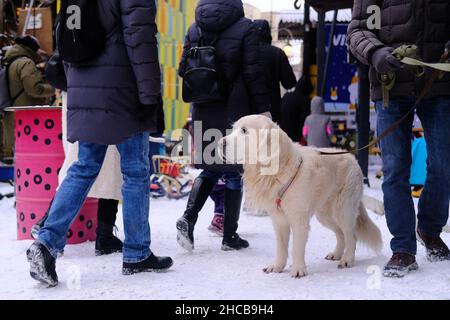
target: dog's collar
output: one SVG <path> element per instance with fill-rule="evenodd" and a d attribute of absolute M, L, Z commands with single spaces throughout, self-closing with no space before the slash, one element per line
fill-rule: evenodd
<path fill-rule="evenodd" d="M 278 209 L 281 210 L 281 207 L 282 201 L 285 195 L 291 186 L 298 175 L 299 172 L 302 164 L 303 163 L 303 159 L 300 159 L 297 169 L 295 173 L 290 179 L 278 192 L 278 196 L 276 200 L 276 204 Z"/>

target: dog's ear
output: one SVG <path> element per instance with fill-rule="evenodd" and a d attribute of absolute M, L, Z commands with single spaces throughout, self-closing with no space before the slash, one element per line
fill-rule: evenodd
<path fill-rule="evenodd" d="M 271 165 L 272 161 L 279 159 L 280 155 L 280 145 L 281 129 L 275 125 L 259 131 L 259 135 L 258 152 L 258 162 L 262 165 L 267 166 Z"/>

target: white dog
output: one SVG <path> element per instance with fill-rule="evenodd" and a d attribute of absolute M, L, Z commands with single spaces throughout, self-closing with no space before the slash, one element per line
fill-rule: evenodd
<path fill-rule="evenodd" d="M 281 273 L 285 268 L 288 256 L 288 246 L 291 229 L 293 233 L 293 265 L 291 275 L 297 279 L 308 274 L 305 262 L 305 249 L 310 228 L 310 220 L 314 214 L 321 223 L 335 233 L 337 241 L 335 249 L 325 259 L 339 261 L 338 268 L 346 268 L 354 266 L 356 243 L 359 239 L 379 254 L 382 247 L 381 233 L 375 224 L 371 221 L 361 200 L 363 195 L 363 175 L 354 157 L 350 154 L 330 155 L 322 155 L 319 151 L 338 152 L 333 149 L 320 150 L 294 144 L 278 126 L 265 116 L 249 116 L 241 119 L 234 124 L 232 133 L 219 141 L 219 151 L 227 162 L 244 164 L 244 181 L 247 199 L 255 209 L 270 211 L 277 240 L 277 255 L 274 263 L 263 270 L 267 273 Z"/>

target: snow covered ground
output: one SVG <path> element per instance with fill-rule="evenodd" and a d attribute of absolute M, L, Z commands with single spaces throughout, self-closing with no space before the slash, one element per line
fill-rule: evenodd
<path fill-rule="evenodd" d="M 424 249 L 419 246 L 418 259 L 420 270 L 403 279 L 387 279 L 380 276 L 381 269 L 390 255 L 389 244 L 390 236 L 383 217 L 374 214 L 370 215 L 382 231 L 385 245 L 382 256 L 377 257 L 363 247 L 358 247 L 355 268 L 344 270 L 337 270 L 337 263 L 324 260 L 325 255 L 335 246 L 334 235 L 314 220 L 307 250 L 308 277 L 297 280 L 291 279 L 288 270 L 282 274 L 266 275 L 260 270 L 274 259 L 275 241 L 270 218 L 250 216 L 243 213 L 240 222 L 240 235 L 250 241 L 251 248 L 240 252 L 224 252 L 220 250 L 221 239 L 209 233 L 207 227 L 212 217 L 213 203 L 209 201 L 202 212 L 196 230 L 196 251 L 191 254 L 184 252 L 176 243 L 175 221 L 182 213 L 185 207 L 185 201 L 151 200 L 152 249 L 158 255 L 172 255 L 175 262 L 173 269 L 166 274 L 143 274 L 127 277 L 121 275 L 121 254 L 103 257 L 94 257 L 94 243 L 66 247 L 65 255 L 56 263 L 61 285 L 53 289 L 44 288 L 29 277 L 25 253 L 31 241 L 16 241 L 16 218 L 13 199 L 0 200 L 0 299 L 450 299 L 450 262 L 430 264 L 425 258 Z M 0 185 L 0 193 L 13 190 L 10 186 Z M 444 240 L 450 244 L 450 234 L 444 234 Z M 123 229 L 120 215 L 118 222 L 119 230 Z"/>

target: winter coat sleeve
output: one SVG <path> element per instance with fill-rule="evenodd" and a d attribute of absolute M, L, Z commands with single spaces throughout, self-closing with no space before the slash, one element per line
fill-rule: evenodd
<path fill-rule="evenodd" d="M 243 42 L 243 76 L 248 89 L 251 102 L 251 109 L 253 113 L 258 114 L 269 112 L 271 108 L 269 90 L 266 85 L 264 77 L 263 66 L 259 56 L 259 41 L 257 33 L 253 24 L 250 24 L 244 39 Z"/>
<path fill-rule="evenodd" d="M 296 78 L 291 65 L 290 64 L 288 58 L 284 52 L 284 51 L 280 50 L 280 58 L 279 56 L 280 62 L 280 71 L 281 69 L 280 79 L 279 79 L 283 87 L 287 90 L 292 89 L 296 84 Z"/>
<path fill-rule="evenodd" d="M 120 0 L 122 23 L 124 39 L 130 61 L 133 68 L 137 83 L 140 102 L 145 105 L 152 105 L 157 104 L 159 96 L 161 92 L 161 74 L 158 55 L 157 33 L 156 16 L 156 8 L 155 1 L 143 0 Z"/>
<path fill-rule="evenodd" d="M 348 28 L 347 37 L 347 41 L 350 49 L 354 56 L 361 62 L 368 65 L 371 65 L 371 54 L 377 49 L 385 46 L 378 38 L 376 34 L 377 30 L 370 30 L 367 23 L 370 16 L 367 12 L 368 7 L 372 5 L 379 5 L 380 1 L 378 0 L 355 0 L 354 3 L 352 20 Z"/>
<path fill-rule="evenodd" d="M 22 61 L 18 61 L 18 70 L 20 81 L 22 82 L 24 90 L 28 96 L 35 98 L 47 98 L 53 96 L 55 93 L 55 89 L 49 84 L 45 82 L 41 73 L 37 68 L 34 62 L 30 59 L 23 59 Z"/>

